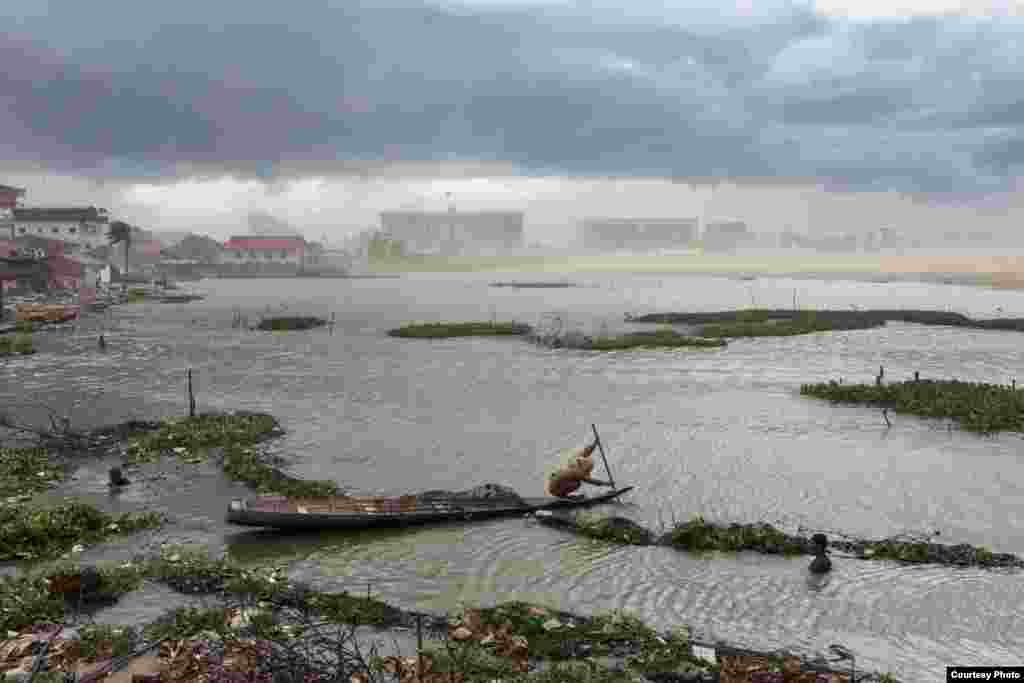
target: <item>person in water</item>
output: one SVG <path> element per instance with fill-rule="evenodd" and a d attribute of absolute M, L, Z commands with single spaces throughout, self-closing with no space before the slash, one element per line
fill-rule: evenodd
<path fill-rule="evenodd" d="M 815 551 L 815 557 L 810 564 L 809 569 L 812 573 L 821 574 L 830 571 L 832 566 L 831 561 L 827 555 L 827 538 L 824 534 L 818 533 L 812 536 L 812 543 L 816 546 Z"/>
<path fill-rule="evenodd" d="M 582 449 L 575 450 L 564 465 L 549 476 L 547 484 L 547 491 L 550 495 L 561 498 L 574 498 L 583 494 L 573 495 L 583 483 L 599 486 L 612 486 L 612 483 L 590 477 L 594 464 L 591 457 L 598 444 L 596 439 L 592 444 Z"/>

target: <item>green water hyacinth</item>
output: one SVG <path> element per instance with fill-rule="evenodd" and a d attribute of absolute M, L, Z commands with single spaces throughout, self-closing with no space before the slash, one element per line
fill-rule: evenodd
<path fill-rule="evenodd" d="M 68 470 L 65 465 L 52 462 L 46 450 L 41 448 L 0 448 L 0 507 L 9 504 L 17 504 L 31 494 L 46 491 L 54 482 L 64 479 Z"/>
<path fill-rule="evenodd" d="M 388 331 L 388 336 L 406 338 L 445 338 L 469 336 L 512 336 L 528 334 L 532 329 L 529 325 L 513 322 L 463 322 L 461 323 L 427 323 L 409 324 Z"/>
<path fill-rule="evenodd" d="M 603 351 L 639 348 L 672 348 L 683 347 L 706 348 L 718 348 L 725 347 L 727 342 L 722 339 L 703 338 L 707 335 L 697 337 L 684 335 L 670 329 L 664 329 L 651 332 L 637 332 L 614 336 L 596 337 L 580 348 Z"/>
<path fill-rule="evenodd" d="M 162 423 L 159 428 L 131 439 L 127 450 L 126 462 L 131 463 L 151 460 L 161 455 L 173 454 L 183 458 L 196 457 L 202 449 L 254 444 L 284 433 L 275 417 L 264 413 L 240 412 L 233 413 L 207 413 L 192 417 L 172 419 Z"/>
<path fill-rule="evenodd" d="M 876 385 L 860 384 L 842 384 L 834 382 L 801 385 L 801 395 L 824 399 L 834 402 L 865 404 L 891 408 L 896 412 L 934 418 L 951 418 L 966 430 L 982 433 L 993 433 L 999 431 L 1024 431 L 1024 392 L 1011 386 L 948 380 L 911 380 L 906 382 Z"/>
<path fill-rule="evenodd" d="M 0 507 L 0 561 L 47 559 L 101 542 L 113 536 L 157 527 L 165 523 L 165 517 L 157 513 L 126 513 L 118 515 L 109 515 L 87 504 L 71 501 L 47 508 L 40 508 L 25 506 L 10 506 Z"/>
<path fill-rule="evenodd" d="M 283 331 L 306 330 L 324 326 L 328 324 L 327 320 L 313 316 L 285 316 L 281 317 L 271 317 L 262 319 L 257 326 L 257 329 L 265 331 Z"/>
<path fill-rule="evenodd" d="M 812 545 L 808 539 L 788 535 L 767 523 L 754 525 L 740 524 L 733 524 L 726 526 L 708 523 L 701 517 L 697 517 L 687 522 L 678 524 L 659 539 L 658 544 L 692 552 L 723 551 L 729 552 L 746 551 L 754 551 L 770 554 L 794 555 L 812 552 Z"/>

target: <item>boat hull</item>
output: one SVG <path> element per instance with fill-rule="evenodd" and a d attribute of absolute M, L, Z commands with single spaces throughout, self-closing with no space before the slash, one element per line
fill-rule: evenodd
<path fill-rule="evenodd" d="M 634 488 L 625 487 L 620 489 L 581 499 L 527 498 L 519 505 L 483 500 L 462 501 L 454 502 L 450 500 L 419 504 L 417 509 L 407 511 L 375 510 L 318 511 L 314 502 L 307 511 L 259 508 L 260 499 L 232 501 L 228 509 L 226 520 L 229 524 L 285 530 L 360 529 L 380 527 L 398 527 L 457 521 L 470 521 L 526 514 L 542 510 L 554 510 L 580 508 L 611 501 Z M 367 504 L 366 508 L 379 507 Z"/>

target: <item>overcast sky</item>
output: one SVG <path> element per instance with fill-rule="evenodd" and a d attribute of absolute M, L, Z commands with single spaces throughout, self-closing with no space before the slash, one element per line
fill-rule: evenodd
<path fill-rule="evenodd" d="M 365 226 L 381 208 L 444 206 L 449 191 L 459 206 L 525 208 L 536 226 L 552 226 L 577 214 L 741 216 L 744 194 L 670 183 L 672 177 L 772 178 L 792 183 L 751 189 L 769 223 L 798 223 L 840 205 L 847 221 L 855 196 L 859 222 L 938 213 L 961 220 L 980 206 L 991 219 L 1015 210 L 1014 190 L 1024 157 L 1024 12 L 1017 3 L 855 0 L 723 2 L 712 0 L 310 0 L 297 3 L 179 0 L 170 3 L 61 0 L 4 0 L 0 5 L 0 182 L 28 187 L 27 203 L 96 202 L 151 228 L 203 227 L 216 234 L 236 231 L 248 209 L 270 209 L 317 237 Z"/>

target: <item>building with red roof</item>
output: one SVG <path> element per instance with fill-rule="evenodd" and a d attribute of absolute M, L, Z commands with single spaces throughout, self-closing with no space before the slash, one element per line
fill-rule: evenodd
<path fill-rule="evenodd" d="M 316 264 L 320 260 L 317 251 L 301 237 L 288 236 L 243 235 L 231 237 L 223 246 L 222 263 L 233 270 L 252 271 L 300 271 L 308 265 Z"/>

